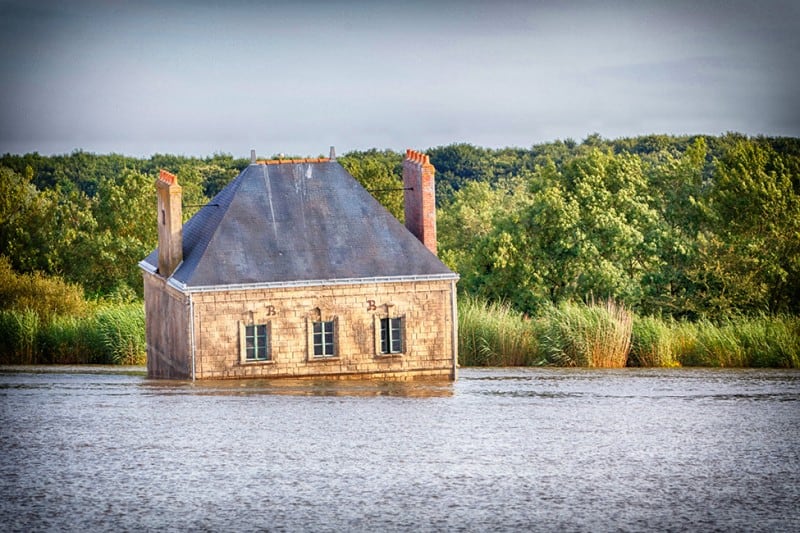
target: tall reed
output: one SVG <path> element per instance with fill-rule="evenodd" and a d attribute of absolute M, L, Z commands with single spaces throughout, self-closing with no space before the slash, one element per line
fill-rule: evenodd
<path fill-rule="evenodd" d="M 0 360 L 4 363 L 32 364 L 37 362 L 39 352 L 37 342 L 37 334 L 39 329 L 40 321 L 38 314 L 30 308 L 20 311 L 0 310 L 0 347 L 3 352 L 0 356 Z"/>
<path fill-rule="evenodd" d="M 633 315 L 621 305 L 609 300 L 605 302 L 586 304 L 567 303 L 546 308 L 541 318 L 544 323 L 544 333 L 540 339 L 547 363 L 562 366 L 583 366 L 601 368 L 618 368 L 626 366 L 631 346 L 631 332 Z"/>
<path fill-rule="evenodd" d="M 97 331 L 100 341 L 105 349 L 109 364 L 145 364 L 145 341 L 144 336 L 145 322 L 143 304 L 134 304 L 111 305 L 100 309 L 95 316 Z"/>
<path fill-rule="evenodd" d="M 683 365 L 693 366 L 742 367 L 771 367 L 800 368 L 800 317 L 782 316 L 739 317 L 715 323 L 705 320 L 694 323 L 681 323 L 677 328 L 675 336 L 683 340 L 683 344 L 677 350 L 677 357 Z"/>
<path fill-rule="evenodd" d="M 88 363 L 111 364 L 145 364 L 144 310 L 141 303 L 128 304 L 103 304 L 97 307 L 88 316 L 80 317 L 67 315 L 51 317 L 43 321 L 34 310 L 0 310 L 0 364 L 75 364 Z"/>
<path fill-rule="evenodd" d="M 637 317 L 633 319 L 632 330 L 632 345 L 630 357 L 628 362 L 629 366 L 656 367 L 667 367 L 680 366 L 676 357 L 677 346 L 674 323 L 653 317 Z"/>
<path fill-rule="evenodd" d="M 537 323 L 528 319 L 505 304 L 487 302 L 471 297 L 464 297 L 459 300 L 459 363 L 466 366 L 525 366 L 532 365 L 541 358 L 537 341 Z"/>

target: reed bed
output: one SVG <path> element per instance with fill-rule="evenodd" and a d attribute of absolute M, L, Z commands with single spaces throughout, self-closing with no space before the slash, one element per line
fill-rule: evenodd
<path fill-rule="evenodd" d="M 32 309 L 0 311 L 0 364 L 81 364 L 85 363 L 108 364 L 145 364 L 144 311 L 141 302 L 120 304 L 99 304 L 85 316 L 56 315 L 44 320 Z"/>
<path fill-rule="evenodd" d="M 631 354 L 628 362 L 629 366 L 654 367 L 668 367 L 681 366 L 676 355 L 680 350 L 679 336 L 675 334 L 675 325 L 674 321 L 668 321 L 652 317 L 635 317 L 632 326 L 632 345 Z"/>
<path fill-rule="evenodd" d="M 541 357 L 537 340 L 537 323 L 515 311 L 508 305 L 500 303 L 491 303 L 471 297 L 466 297 L 459 300 L 459 360 L 461 365 L 468 366 L 529 366 L 535 364 Z"/>
<path fill-rule="evenodd" d="M 464 297 L 459 300 L 459 361 L 462 366 L 530 366 L 537 365 L 603 367 L 637 366 L 654 367 L 691 366 L 800 368 L 800 316 L 777 316 L 735 317 L 717 323 L 706 320 L 690 322 L 650 317 L 637 317 L 620 305 L 613 302 L 563 304 L 542 309 L 538 316 L 531 318 L 502 303 L 491 303 L 474 297 Z M 0 310 L 0 364 L 143 364 L 145 360 L 144 314 L 142 303 L 106 303 L 93 304 L 85 315 L 56 315 L 29 308 Z"/>
<path fill-rule="evenodd" d="M 800 317 L 790 316 L 759 316 L 757 317 L 740 317 L 715 323 L 705 320 L 694 323 L 682 323 L 676 326 L 675 335 L 678 339 L 677 357 L 682 365 L 689 366 L 800 368 Z"/>
<path fill-rule="evenodd" d="M 631 347 L 631 334 L 633 315 L 621 305 L 611 301 L 607 301 L 588 305 L 571 303 L 546 308 L 541 319 L 544 323 L 545 334 L 540 339 L 547 363 L 560 366 L 578 366 L 600 368 L 620 368 L 626 366 Z"/>
<path fill-rule="evenodd" d="M 614 302 L 582 304 L 570 303 L 543 308 L 537 317 L 531 319 L 507 306 L 468 297 L 459 301 L 459 359 L 462 366 L 527 366 L 536 365 L 602 367 L 638 366 L 648 367 L 702 366 L 709 367 L 765 367 L 800 368 L 800 316 L 776 316 L 737 317 L 715 323 L 707 320 L 691 322 L 653 317 L 638 317 Z"/>

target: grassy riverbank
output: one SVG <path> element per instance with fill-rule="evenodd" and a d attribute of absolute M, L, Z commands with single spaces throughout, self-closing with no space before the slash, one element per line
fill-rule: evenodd
<path fill-rule="evenodd" d="M 782 316 L 737 317 L 718 322 L 704 321 L 692 322 L 638 316 L 613 303 L 588 305 L 571 303 L 548 307 L 538 317 L 530 318 L 502 304 L 492 304 L 472 298 L 462 298 L 459 304 L 459 358 L 462 366 L 527 366 L 542 365 L 598 367 L 627 366 L 669 367 L 674 366 L 747 367 L 800 368 L 800 317 Z"/>

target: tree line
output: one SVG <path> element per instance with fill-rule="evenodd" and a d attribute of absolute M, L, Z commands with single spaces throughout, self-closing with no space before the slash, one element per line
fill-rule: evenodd
<path fill-rule="evenodd" d="M 614 300 L 640 314 L 691 319 L 800 312 L 800 139 L 757 137 L 729 134 L 721 136 L 648 136 L 611 140 L 593 134 L 580 142 L 561 140 L 525 148 L 486 149 L 463 143 L 426 150 L 437 170 L 437 203 L 440 258 L 461 275 L 460 292 L 507 305 L 532 316 L 547 305 L 573 301 Z M 0 158 L 0 250 L 16 273 L 40 272 L 81 286 L 88 296 L 114 296 L 131 299 L 141 295 L 141 276 L 136 263 L 156 247 L 154 176 L 160 167 L 177 174 L 183 188 L 186 218 L 236 176 L 250 161 L 223 154 L 200 158 L 158 154 L 146 159 L 75 152 L 64 156 L 6 155 Z M 402 153 L 376 149 L 349 153 L 338 160 L 390 211 L 402 220 L 402 192 L 388 190 L 401 187 Z"/>

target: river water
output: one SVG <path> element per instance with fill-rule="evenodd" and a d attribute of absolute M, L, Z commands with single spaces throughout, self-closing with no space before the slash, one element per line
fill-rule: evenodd
<path fill-rule="evenodd" d="M 58 370 L 0 369 L 0 531 L 17 531 L 589 531 L 800 531 L 800 372 L 776 370 L 706 370 L 462 369 L 456 383 L 414 383 L 255 381 L 200 383 L 152 381 L 135 372 L 85 367 Z"/>

